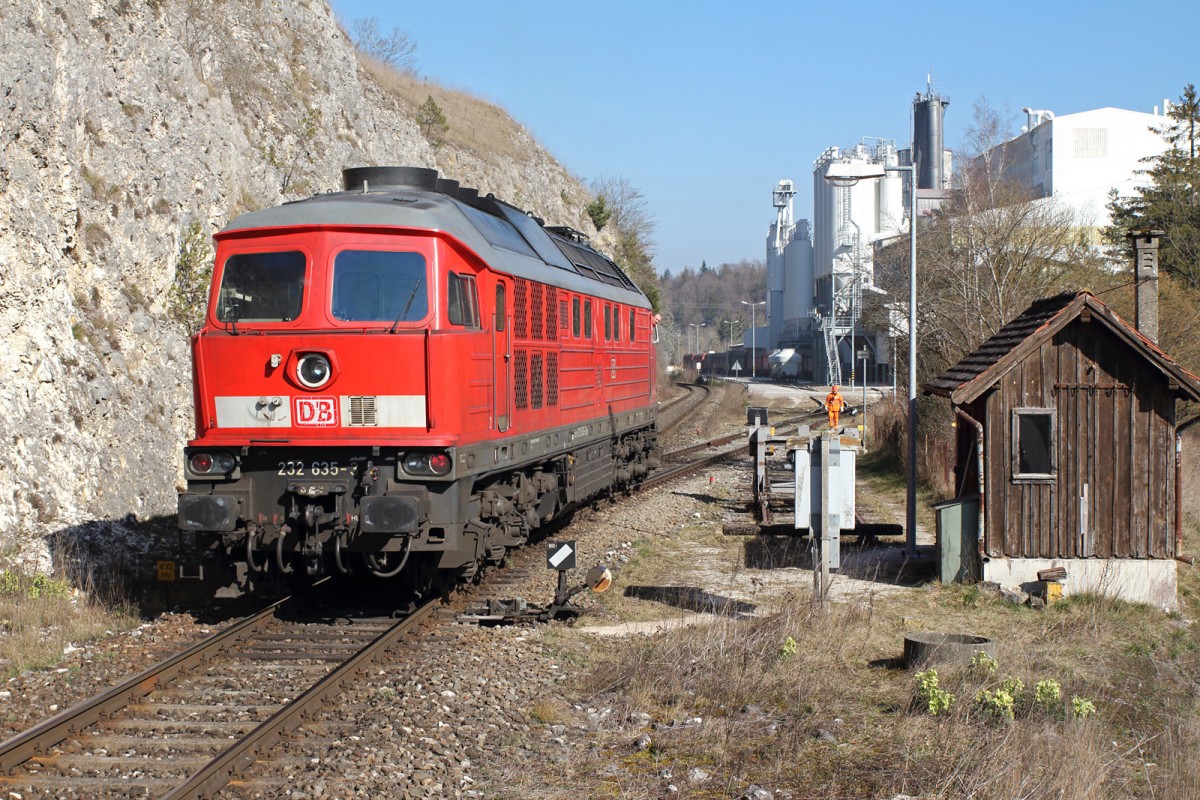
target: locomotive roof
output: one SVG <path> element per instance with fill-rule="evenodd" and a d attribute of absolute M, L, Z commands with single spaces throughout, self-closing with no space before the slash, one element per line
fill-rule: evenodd
<path fill-rule="evenodd" d="M 651 307 L 645 295 L 615 263 L 586 244 L 583 236 L 566 228 L 549 228 L 519 209 L 489 196 L 480 198 L 470 190 L 458 190 L 455 197 L 443 191 L 409 186 L 381 186 L 368 188 L 321 195 L 238 216 L 223 229 L 223 233 L 250 229 L 318 225 L 380 226 L 431 229 L 445 232 L 465 244 L 493 268 L 512 275 L 640 307 Z"/>

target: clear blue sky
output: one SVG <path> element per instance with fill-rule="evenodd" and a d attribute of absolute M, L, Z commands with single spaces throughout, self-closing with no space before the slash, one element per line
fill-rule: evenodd
<path fill-rule="evenodd" d="M 598 176 L 621 176 L 643 192 L 654 220 L 658 271 L 765 258 L 765 238 L 774 215 L 770 192 L 781 177 L 797 182 L 796 217 L 812 214 L 812 162 L 830 145 L 851 146 L 864 137 L 893 138 L 903 148 L 909 139 L 911 101 L 932 71 L 936 89 L 951 101 L 946 114 L 946 147 L 959 148 L 976 102 L 984 97 L 1018 132 L 1024 105 L 1063 114 L 1110 106 L 1149 112 L 1165 98 L 1177 99 L 1186 83 L 1200 83 L 1200 2 L 1179 0 L 1133 3 L 1110 0 L 884 3 L 867 0 L 851 3 L 617 0 L 413 1 L 331 0 L 340 20 L 377 16 L 384 30 L 405 29 L 417 44 L 416 65 L 422 76 L 495 102 L 526 127 L 567 169 L 586 182 Z"/>

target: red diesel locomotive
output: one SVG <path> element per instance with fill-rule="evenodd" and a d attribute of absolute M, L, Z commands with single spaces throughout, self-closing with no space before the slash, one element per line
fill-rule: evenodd
<path fill-rule="evenodd" d="M 305 577 L 354 572 L 389 578 L 404 572 L 416 586 L 472 576 L 484 563 L 495 562 L 562 510 L 598 493 L 635 484 L 657 465 L 654 324 L 648 299 L 618 267 L 569 228 L 551 228 L 511 205 L 442 179 L 427 168 L 377 167 L 344 170 L 345 190 L 243 215 L 216 235 L 216 260 L 206 321 L 193 341 L 196 436 L 185 449 L 186 490 L 179 495 L 178 521 L 195 559 L 234 568 L 242 588 L 272 574 Z"/>

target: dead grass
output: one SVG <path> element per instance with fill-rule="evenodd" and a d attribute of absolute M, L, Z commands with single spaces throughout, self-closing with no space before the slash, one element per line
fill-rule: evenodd
<path fill-rule="evenodd" d="M 8 677 L 30 670 L 53 666 L 60 662 L 68 645 L 89 641 L 137 625 L 136 617 L 127 602 L 117 599 L 107 601 L 74 587 L 63 577 L 53 577 L 12 568 L 0 570 L 0 675 Z"/>
<path fill-rule="evenodd" d="M 360 52 L 358 56 L 361 67 L 376 79 L 382 88 L 399 99 L 410 110 L 410 116 L 415 118 L 418 109 L 430 96 L 444 114 L 448 127 L 443 138 L 445 143 L 489 162 L 499 159 L 511 159 L 520 163 L 525 162 L 528 151 L 522 147 L 521 142 L 530 138 L 523 128 L 499 107 L 464 91 L 451 89 L 411 74 L 398 71 Z"/>
<path fill-rule="evenodd" d="M 621 643 L 579 683 L 588 704 L 616 707 L 619 717 L 646 713 L 659 723 L 648 751 L 633 748 L 629 732 L 608 736 L 569 770 L 575 791 L 596 796 L 653 797 L 664 787 L 658 771 L 669 768 L 676 776 L 702 765 L 715 779 L 683 797 L 736 796 L 750 783 L 788 789 L 802 797 L 877 798 L 903 792 L 923 798 L 1186 798 L 1199 796 L 1194 766 L 1200 756 L 1200 727 L 1195 687 L 1200 670 L 1193 633 L 1179 622 L 1149 608 L 1095 597 L 1074 597 L 1041 613 L 1004 604 L 963 587 L 930 586 L 906 598 L 835 606 L 825 614 L 811 612 L 807 596 L 798 593 L 780 612 L 764 618 L 716 619 L 709 625 Z M 915 676 L 896 665 L 905 630 L 969 630 L 997 639 L 1000 669 L 994 675 L 971 667 L 943 669 L 942 683 L 957 699 L 949 716 L 931 716 L 914 703 Z M 994 722 L 972 702 L 979 690 L 998 687 L 1004 677 L 1017 677 L 1025 684 L 1013 722 Z M 1035 707 L 1032 697 L 1037 681 L 1049 678 L 1062 685 L 1063 702 L 1052 711 Z M 600 766 L 615 760 L 629 773 L 618 794 Z M 1079 720 L 1069 711 L 1073 695 L 1092 701 L 1096 716 Z"/>
<path fill-rule="evenodd" d="M 773 603 L 777 611 L 758 616 L 712 614 L 709 624 L 596 645 L 564 631 L 552 647 L 579 669 L 574 702 L 612 710 L 611 717 L 626 723 L 590 731 L 586 744 L 547 759 L 543 769 L 505 775 L 503 797 L 724 798 L 741 796 L 750 783 L 808 798 L 887 798 L 902 793 L 925 800 L 968 798 L 1084 800 L 1127 798 L 1182 800 L 1200 795 L 1200 639 L 1191 620 L 1200 620 L 1200 568 L 1179 564 L 1179 614 L 1098 596 L 1074 595 L 1042 611 L 1010 605 L 976 586 L 931 584 L 904 592 L 882 592 L 814 614 L 804 589 Z M 917 679 L 901 663 L 904 633 L 930 630 L 974 633 L 992 638 L 998 647 L 995 673 L 975 667 L 939 668 L 940 685 L 956 697 L 949 713 L 933 717 L 917 700 Z M 721 545 L 710 523 L 700 521 L 636 542 L 637 553 L 618 584 L 690 585 L 687 557 Z M 981 690 L 995 691 L 1007 677 L 1023 682 L 1011 721 L 990 717 L 975 700 Z M 860 472 L 867 493 L 903 495 L 904 480 L 880 454 Z M 1185 552 L 1200 553 L 1200 491 L 1185 491 Z M 623 618 L 671 606 L 623 597 L 605 607 Z M 1041 680 L 1053 680 L 1061 686 L 1061 701 L 1040 706 L 1032 699 Z M 1080 719 L 1071 711 L 1074 696 L 1095 704 L 1096 714 Z M 726 567 L 723 548 L 707 564 L 716 572 Z M 708 780 L 691 780 L 694 767 L 709 773 Z M 651 738 L 648 747 L 634 744 L 643 733 Z M 1200 457 L 1200 442 L 1185 449 Z"/>

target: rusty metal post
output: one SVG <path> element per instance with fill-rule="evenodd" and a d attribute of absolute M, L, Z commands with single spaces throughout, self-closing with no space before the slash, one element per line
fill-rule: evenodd
<path fill-rule="evenodd" d="M 1159 238 L 1165 234 L 1160 230 L 1134 230 L 1127 233 L 1133 244 L 1134 266 L 1136 285 L 1135 325 L 1137 329 L 1152 342 L 1157 345 L 1159 330 L 1158 295 L 1158 258 Z"/>

